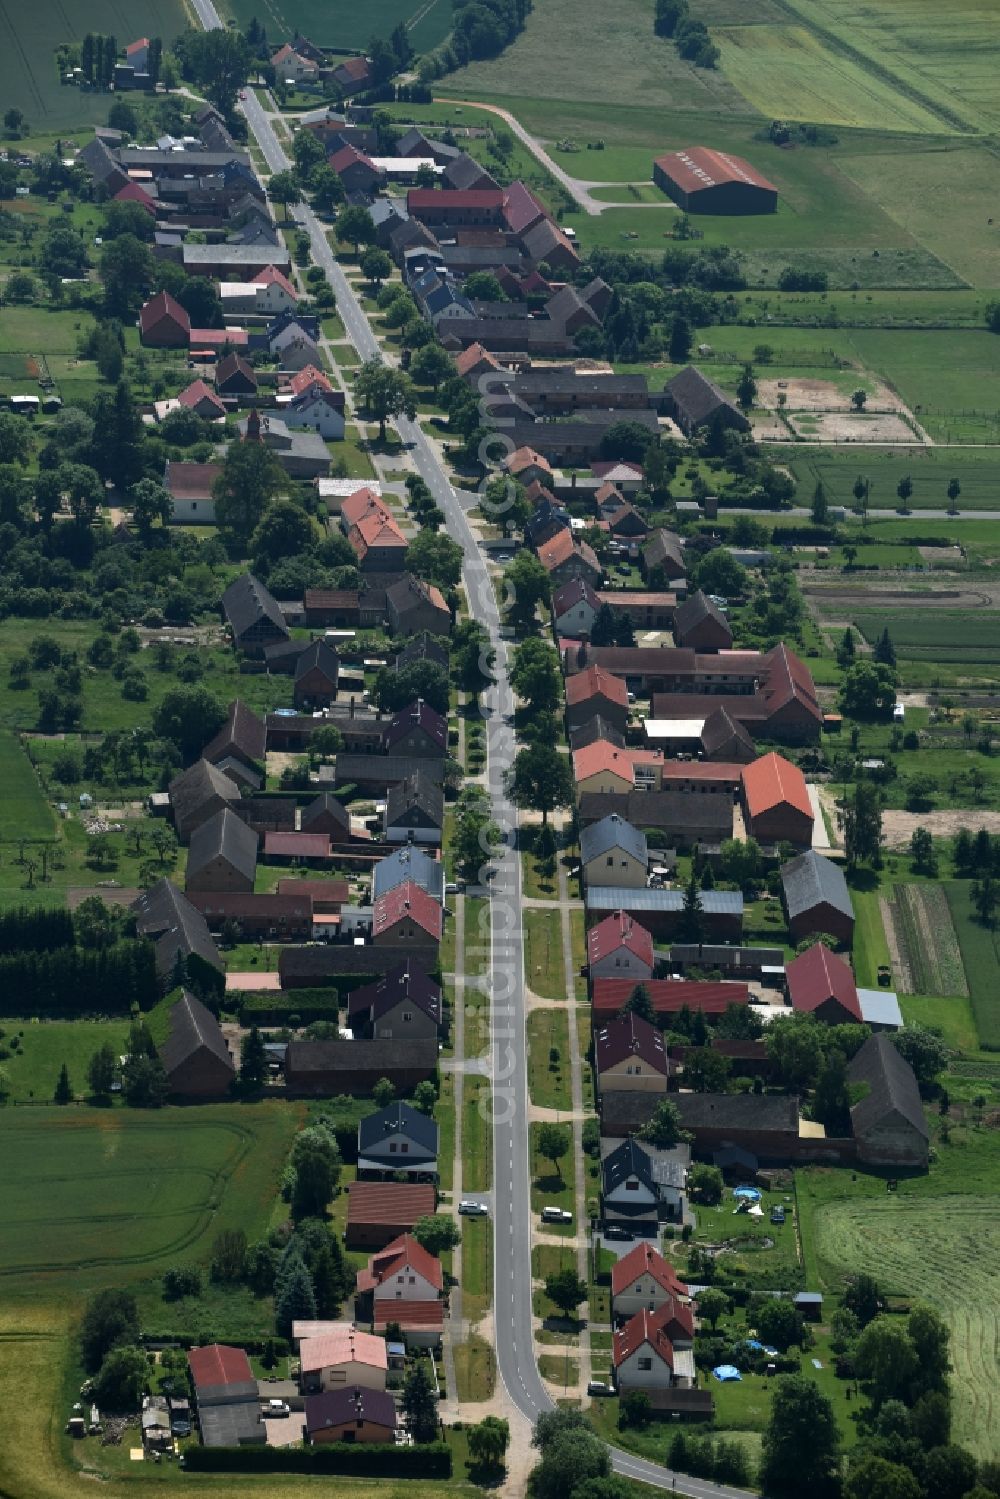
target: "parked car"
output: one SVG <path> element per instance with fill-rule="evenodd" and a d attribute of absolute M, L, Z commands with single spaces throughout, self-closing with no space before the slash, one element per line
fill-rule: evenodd
<path fill-rule="evenodd" d="M 608 1383 L 596 1380 L 588 1381 L 587 1392 L 588 1396 L 609 1396 L 613 1393 L 612 1388 Z"/>
<path fill-rule="evenodd" d="M 770 1214 L 770 1223 L 779 1225 L 785 1223 L 785 1208 L 779 1204 L 772 1207 Z"/>
<path fill-rule="evenodd" d="M 288 1417 L 290 1414 L 290 1405 L 285 1401 L 278 1398 L 272 1398 L 267 1400 L 264 1413 L 267 1418 Z"/>
<path fill-rule="evenodd" d="M 488 1216 L 488 1208 L 486 1204 L 475 1200 L 468 1199 L 464 1199 L 459 1202 L 458 1211 L 460 1215 L 473 1216 Z"/>
<path fill-rule="evenodd" d="M 606 1226 L 603 1231 L 604 1237 L 608 1239 L 627 1240 L 632 1240 L 633 1236 L 632 1230 L 628 1227 L 621 1224 L 613 1223 Z"/>
<path fill-rule="evenodd" d="M 541 1217 L 544 1222 L 552 1222 L 566 1224 L 572 1223 L 573 1219 L 573 1215 L 570 1211 L 554 1206 L 547 1206 L 542 1209 Z"/>

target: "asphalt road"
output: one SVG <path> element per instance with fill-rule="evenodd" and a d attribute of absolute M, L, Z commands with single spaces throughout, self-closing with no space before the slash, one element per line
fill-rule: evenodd
<path fill-rule="evenodd" d="M 495 684 L 482 699 L 487 730 L 489 790 L 492 815 L 504 834 L 503 851 L 491 860 L 491 1022 L 494 1165 L 492 1208 L 494 1239 L 494 1312 L 498 1373 L 515 1406 L 533 1423 L 540 1413 L 554 1408 L 538 1373 L 533 1342 L 530 1251 L 531 1228 L 526 1025 L 520 860 L 516 848 L 517 813 L 504 790 L 503 771 L 512 762 L 514 697 L 509 681 L 509 642 L 503 637 L 494 586 L 461 504 L 429 440 L 417 423 L 400 418 L 395 424 L 419 471 L 446 517 L 448 534 L 463 547 L 465 583 L 472 615 L 486 628 L 495 653 Z M 310 236 L 314 260 L 327 271 L 348 336 L 362 359 L 381 356 L 378 343 L 345 275 L 332 255 L 322 223 L 302 204 L 292 214 Z M 672 1473 L 661 1466 L 612 1448 L 614 1469 L 625 1476 L 700 1499 L 745 1499 L 742 1492 Z M 284 170 L 290 163 L 259 101 L 249 90 L 242 109 L 271 171 Z M 205 30 L 222 24 L 211 0 L 191 0 Z"/>

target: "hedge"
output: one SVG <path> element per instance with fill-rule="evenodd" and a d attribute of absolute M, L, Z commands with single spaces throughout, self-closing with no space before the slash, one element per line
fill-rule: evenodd
<path fill-rule="evenodd" d="M 330 988 L 302 988 L 287 994 L 271 991 L 247 994 L 242 999 L 238 1007 L 242 1022 L 247 1025 L 270 1026 L 286 1026 L 291 1016 L 298 1016 L 303 1025 L 322 1020 L 337 1021 L 341 1007 L 338 990 Z"/>
<path fill-rule="evenodd" d="M 252 1473 L 287 1472 L 320 1476 L 335 1473 L 364 1477 L 448 1479 L 452 1474 L 452 1454 L 448 1445 L 442 1442 L 423 1446 L 369 1445 L 339 1444 L 307 1448 L 259 1446 L 215 1447 L 192 1446 L 184 1451 L 184 1465 L 187 1471 Z"/>

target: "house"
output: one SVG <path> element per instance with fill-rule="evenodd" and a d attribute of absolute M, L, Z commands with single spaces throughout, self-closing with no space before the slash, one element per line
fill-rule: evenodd
<path fill-rule="evenodd" d="M 382 499 L 380 488 L 355 484 L 355 488 L 340 497 L 340 527 L 345 536 L 349 535 L 352 528 L 364 518 L 372 515 L 392 521 L 393 517 L 389 504 Z"/>
<path fill-rule="evenodd" d="M 375 864 L 372 876 L 372 894 L 373 900 L 408 881 L 412 881 L 442 904 L 444 900 L 444 866 L 441 860 L 414 844 L 408 842 Z"/>
<path fill-rule="evenodd" d="M 624 909 L 649 928 L 655 939 L 673 938 L 682 927 L 685 895 L 683 889 L 641 888 L 618 884 L 609 886 L 588 884 L 586 890 L 586 909 L 588 914 L 600 918 L 609 912 Z M 717 890 L 702 890 L 697 897 L 706 941 L 738 942 L 742 936 L 744 903 L 739 891 Z"/>
<path fill-rule="evenodd" d="M 220 395 L 239 397 L 256 395 L 258 387 L 257 378 L 253 368 L 246 359 L 234 351 L 225 355 L 216 365 L 215 381 L 216 389 Z"/>
<path fill-rule="evenodd" d="M 544 484 L 552 483 L 553 471 L 548 461 L 539 453 L 528 447 L 523 447 L 511 453 L 505 462 L 505 468 L 510 475 L 526 486 L 537 480 Z"/>
<path fill-rule="evenodd" d="M 648 855 L 646 834 L 615 813 L 580 830 L 580 859 L 585 883 L 588 887 L 613 885 L 638 890 L 646 888 L 648 872 Z"/>
<path fill-rule="evenodd" d="M 294 308 L 298 301 L 298 294 L 288 276 L 275 265 L 269 264 L 253 275 L 252 282 L 246 284 L 255 287 L 255 312 L 270 316 Z"/>
<path fill-rule="evenodd" d="M 222 464 L 185 462 L 167 459 L 164 471 L 164 485 L 171 498 L 171 521 L 178 523 L 215 524 L 215 509 L 214 486 L 222 471 Z"/>
<path fill-rule="evenodd" d="M 207 1447 L 229 1447 L 266 1444 L 266 1428 L 261 1418 L 258 1385 L 244 1349 L 213 1344 L 208 1346 L 191 1348 L 188 1353 L 188 1367 L 195 1395 L 202 1444 Z"/>
<path fill-rule="evenodd" d="M 362 1182 L 354 1181 L 348 1184 L 349 1198 L 345 1242 L 350 1249 L 381 1249 L 402 1235 L 410 1232 L 419 1218 L 435 1214 L 436 1194 L 433 1184 Z"/>
<path fill-rule="evenodd" d="M 690 1308 L 675 1298 L 671 1298 L 654 1313 L 644 1307 L 613 1335 L 612 1359 L 616 1387 L 621 1395 L 633 1391 L 653 1391 L 668 1390 L 673 1387 L 691 1388 L 695 1381 L 695 1365 L 691 1346 L 693 1338 L 693 1321 Z M 686 1348 L 673 1341 L 670 1334 L 676 1331 L 688 1333 Z"/>
<path fill-rule="evenodd" d="M 801 769 L 772 751 L 744 766 L 742 776 L 742 793 L 748 833 L 762 843 L 778 843 L 784 841 L 807 848 L 811 844 L 814 819 L 812 804 Z"/>
<path fill-rule="evenodd" d="M 422 631 L 437 636 L 448 636 L 451 626 L 451 613 L 442 593 L 437 587 L 407 573 L 403 578 L 390 584 L 385 592 L 390 630 L 394 637 L 406 637 Z"/>
<path fill-rule="evenodd" d="M 383 182 L 383 174 L 370 158 L 351 144 L 345 144 L 329 157 L 329 164 L 341 179 L 346 192 L 373 196 Z"/>
<path fill-rule="evenodd" d="M 570 731 L 569 741 L 571 750 L 581 749 L 592 743 L 604 741 L 620 749 L 625 747 L 624 735 L 616 728 L 599 715 L 596 714 Z"/>
<path fill-rule="evenodd" d="M 315 1446 L 342 1442 L 355 1443 L 392 1443 L 396 1441 L 398 1425 L 395 1401 L 391 1392 L 354 1385 L 306 1396 L 304 1406 L 306 1441 Z"/>
<path fill-rule="evenodd" d="M 569 727 L 573 729 L 598 714 L 622 733 L 626 730 L 629 714 L 628 693 L 625 680 L 595 666 L 568 676 L 565 681 L 566 716 Z"/>
<path fill-rule="evenodd" d="M 645 1237 L 656 1236 L 660 1220 L 677 1220 L 682 1214 L 686 1171 L 679 1151 L 653 1153 L 631 1137 L 609 1148 L 602 1160 L 602 1216 L 605 1223 L 618 1222 L 626 1223 Z M 628 1092 L 641 1093 L 653 1112 L 658 1095 L 640 1090 L 609 1089 L 609 1094 Z"/>
<path fill-rule="evenodd" d="M 144 73 L 148 71 L 149 54 L 150 42 L 148 38 L 142 37 L 128 44 L 125 48 L 125 54 L 127 65 L 136 73 Z"/>
<path fill-rule="evenodd" d="M 203 379 L 196 379 L 180 393 L 177 399 L 180 406 L 192 411 L 201 418 L 208 420 L 225 419 L 226 407 L 214 390 Z"/>
<path fill-rule="evenodd" d="M 303 1394 L 324 1392 L 342 1387 L 356 1386 L 384 1392 L 388 1364 L 385 1340 L 344 1323 L 331 1332 L 302 1340 L 299 1347 L 300 1381 Z"/>
<path fill-rule="evenodd" d="M 642 982 L 649 996 L 656 1017 L 665 1019 L 677 1014 L 683 1009 L 700 1013 L 708 1019 L 719 1018 L 730 1005 L 747 1005 L 751 995 L 746 983 L 730 981 L 708 981 L 673 979 L 655 979 L 643 980 L 630 977 L 613 977 L 593 976 L 591 989 L 593 1018 L 595 1026 L 606 1016 L 619 1014 L 634 993 L 638 983 Z"/>
<path fill-rule="evenodd" d="M 625 793 L 635 788 L 635 773 L 631 751 L 621 750 L 606 741 L 596 741 L 572 753 L 573 772 L 578 794 L 586 792 Z"/>
<path fill-rule="evenodd" d="M 406 943 L 440 943 L 443 926 L 443 913 L 441 905 L 412 881 L 408 881 L 377 898 L 373 905 L 372 941 L 375 946 L 396 946 Z"/>
<path fill-rule="evenodd" d="M 379 947 L 371 944 L 359 945 L 353 943 L 314 943 L 308 946 L 283 947 L 278 953 L 278 969 L 281 987 L 288 990 L 339 985 L 349 988 L 354 984 L 384 976 L 399 966 L 402 955 L 391 947 Z M 429 973 L 438 967 L 438 947 L 428 940 L 413 945 L 405 955 L 407 961 Z"/>
<path fill-rule="evenodd" d="M 328 706 L 336 699 L 340 665 L 338 653 L 321 638 L 313 641 L 299 656 L 295 664 L 294 677 L 293 702 L 296 707 L 312 709 Z"/>
<path fill-rule="evenodd" d="M 554 586 L 563 584 L 573 578 L 582 578 L 596 588 L 603 578 L 603 569 L 592 548 L 586 542 L 575 540 L 571 530 L 561 529 L 538 548 L 538 559 L 546 570 Z"/>
<path fill-rule="evenodd" d="M 235 1063 L 218 1021 L 212 1013 L 188 989 L 183 989 L 180 997 L 170 1008 L 168 1019 L 168 1035 L 159 1052 L 171 1094 L 201 1098 L 220 1098 L 229 1095 L 236 1077 Z"/>
<path fill-rule="evenodd" d="M 929 1151 L 929 1132 L 915 1076 L 909 1064 L 886 1035 L 878 1034 L 870 1037 L 857 1052 L 847 1068 L 847 1079 L 852 1088 L 866 1091 L 851 1108 L 851 1124 L 859 1160 L 872 1166 L 900 1166 L 926 1169 Z"/>
<path fill-rule="evenodd" d="M 821 941 L 787 962 L 785 975 L 788 998 L 793 1008 L 799 1012 L 812 1014 L 823 1023 L 832 1025 L 860 1023 L 863 1018 L 854 976 L 848 963 L 834 953 Z"/>
<path fill-rule="evenodd" d="M 291 478 L 314 479 L 328 475 L 331 461 L 327 445 L 319 434 L 305 428 L 290 428 L 282 416 L 269 411 L 261 413 L 256 408 L 251 410 L 247 418 L 238 422 L 237 429 L 244 441 L 260 442 L 273 451 L 274 456 Z"/>
<path fill-rule="evenodd" d="M 666 1093 L 671 1066 L 662 1034 L 649 1022 L 631 1010 L 624 1014 L 610 1019 L 594 1032 L 594 1056 L 599 1092 L 623 1089 L 662 1094 Z"/>
<path fill-rule="evenodd" d="M 177 973 L 201 988 L 221 985 L 224 963 L 210 934 L 204 917 L 169 879 L 159 880 L 140 894 L 130 907 L 135 919 L 137 934 L 153 942 L 157 975 L 163 987 L 173 987 Z"/>
<path fill-rule="evenodd" d="M 355 1036 L 389 1040 L 410 1038 L 436 1041 L 442 1024 L 442 997 L 440 987 L 415 963 L 408 957 L 374 983 L 353 990 L 348 997 L 348 1022 Z"/>
<path fill-rule="evenodd" d="M 587 954 L 588 974 L 591 980 L 606 978 L 625 978 L 637 983 L 651 979 L 655 962 L 652 934 L 627 913 L 619 910 L 606 917 L 587 932 Z"/>
<path fill-rule="evenodd" d="M 576 578 L 568 581 L 555 592 L 552 599 L 552 614 L 557 635 L 574 638 L 589 636 L 601 605 L 601 600 L 591 584 L 584 578 Z"/>
<path fill-rule="evenodd" d="M 571 523 L 569 512 L 565 507 L 557 503 L 550 493 L 538 485 L 538 490 L 542 492 L 536 503 L 535 508 L 525 524 L 525 540 L 536 550 L 550 540 L 560 531 L 570 529 Z M 530 492 L 537 484 L 536 480 L 529 488 L 529 498 L 532 498 Z"/>
<path fill-rule="evenodd" d="M 687 1301 L 689 1288 L 678 1277 L 672 1265 L 649 1242 L 641 1241 L 612 1265 L 611 1280 L 612 1314 L 615 1319 L 630 1318 L 644 1309 L 656 1313 L 662 1306 Z"/>
<path fill-rule="evenodd" d="M 809 850 L 786 863 L 781 869 L 782 895 L 790 933 L 795 943 L 810 935 L 829 934 L 849 947 L 853 939 L 854 914 L 852 901 L 842 867 L 814 850 Z"/>
<path fill-rule="evenodd" d="M 243 573 L 222 594 L 222 610 L 236 649 L 253 659 L 263 659 L 264 649 L 267 645 L 291 639 L 280 607 L 264 585 L 250 573 Z"/>
<path fill-rule="evenodd" d="M 410 841 L 440 847 L 444 822 L 444 794 L 440 782 L 431 778 L 423 765 L 397 783 L 388 787 L 384 818 L 384 840 L 393 843 Z"/>
<path fill-rule="evenodd" d="M 733 835 L 733 808 L 731 800 L 719 795 L 705 795 L 690 791 L 668 789 L 657 790 L 636 789 L 626 795 L 584 792 L 579 799 L 578 814 L 581 825 L 587 825 L 615 813 L 640 828 L 659 830 L 665 837 L 665 846 L 680 850 L 692 848 L 696 843 L 702 847 L 716 846 Z"/>
<path fill-rule="evenodd" d="M 318 80 L 319 69 L 315 61 L 297 53 L 291 44 L 286 43 L 275 52 L 269 61 L 277 77 L 285 82 L 296 84 L 304 83 L 310 84 Z"/>
<path fill-rule="evenodd" d="M 285 1057 L 285 1079 L 289 1093 L 302 1096 L 334 1097 L 340 1095 L 367 1096 L 381 1078 L 387 1078 L 402 1093 L 435 1076 L 438 1060 L 437 1040 L 402 1040 L 394 1039 L 319 1041 L 293 1041 L 288 1044 Z M 356 953 L 369 950 L 332 945 L 319 947 L 314 950 L 329 956 L 343 956 L 344 965 L 339 972 L 362 971 L 351 966 L 360 963 Z M 396 1233 L 412 1227 L 412 1223 L 403 1223 L 393 1228 Z M 313 950 L 288 948 L 282 955 Z"/>
<path fill-rule="evenodd" d="M 743 724 L 732 718 L 726 708 L 720 707 L 709 714 L 703 723 L 699 736 L 702 755 L 706 761 L 747 764 L 756 758 L 756 749 L 749 733 Z"/>
<path fill-rule="evenodd" d="M 688 366 L 664 386 L 664 405 L 667 413 L 689 438 L 700 427 L 715 425 L 738 431 L 749 431 L 750 421 L 736 404 L 712 381 L 692 366 Z"/>
<path fill-rule="evenodd" d="M 256 872 L 258 837 L 233 811 L 226 808 L 199 825 L 191 836 L 186 869 L 185 893 L 249 893 L 253 891 Z"/>
<path fill-rule="evenodd" d="M 437 1175 L 438 1126 L 432 1118 L 400 1100 L 359 1122 L 357 1172 L 359 1178 L 391 1179 L 393 1173 L 402 1173 L 409 1179 L 416 1181 L 433 1181 Z"/>
<path fill-rule="evenodd" d="M 647 582 L 659 574 L 667 583 L 683 579 L 686 575 L 683 544 L 677 534 L 663 528 L 659 528 L 650 533 L 640 552 L 640 571 Z"/>
<path fill-rule="evenodd" d="M 226 807 L 240 803 L 240 790 L 234 780 L 214 765 L 202 758 L 169 782 L 168 792 L 173 819 L 179 842 L 186 845 L 195 830 Z"/>
<path fill-rule="evenodd" d="M 376 511 L 362 517 L 349 531 L 348 540 L 358 559 L 358 566 L 362 572 L 399 573 L 405 569 L 408 542 L 391 515 Z"/>
<path fill-rule="evenodd" d="M 731 649 L 733 642 L 732 629 L 725 615 L 715 602 L 698 589 L 675 608 L 673 620 L 674 635 L 677 645 L 706 653 Z"/>
<path fill-rule="evenodd" d="M 226 723 L 203 750 L 202 757 L 222 771 L 240 785 L 248 785 L 256 789 L 261 788 L 266 746 L 266 728 L 264 720 L 237 698 L 229 704 Z"/>
<path fill-rule="evenodd" d="M 326 441 L 339 441 L 343 439 L 345 428 L 345 397 L 343 392 L 327 390 L 318 387 L 295 397 L 291 402 L 280 406 L 281 418 L 290 431 L 300 430 L 317 434 Z"/>
<path fill-rule="evenodd" d="M 142 344 L 148 347 L 187 348 L 190 342 L 191 324 L 187 311 L 167 291 L 161 291 L 147 301 L 141 308 L 139 317 L 140 337 Z"/>
<path fill-rule="evenodd" d="M 430 758 L 440 760 L 446 757 L 448 746 L 448 721 L 422 700 L 416 700 L 394 715 L 386 729 L 383 741 L 385 752 L 399 755 L 410 755 L 417 759 Z"/>
<path fill-rule="evenodd" d="M 368 87 L 372 79 L 371 66 L 364 56 L 353 56 L 347 58 L 335 68 L 331 79 L 342 96 L 349 96 Z"/>
<path fill-rule="evenodd" d="M 232 925 L 242 942 L 309 941 L 313 938 L 315 921 L 312 900 L 307 881 L 280 881 L 279 885 L 294 885 L 295 889 L 268 893 L 192 893 L 191 900 L 213 930 L 221 930 Z"/>
<path fill-rule="evenodd" d="M 300 820 L 300 831 L 310 834 L 324 834 L 332 841 L 347 842 L 353 837 L 350 815 L 346 808 L 330 793 L 323 792 L 302 809 Z"/>

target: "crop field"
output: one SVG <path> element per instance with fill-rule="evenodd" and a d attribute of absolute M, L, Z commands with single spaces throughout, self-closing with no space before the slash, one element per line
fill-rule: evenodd
<path fill-rule="evenodd" d="M 981 1046 L 985 1050 L 1000 1050 L 1000 994 L 997 989 L 996 977 L 1000 964 L 1000 949 L 997 928 L 986 928 L 975 918 L 971 904 L 970 883 L 965 881 L 946 881 L 944 887 L 954 926 L 956 930 L 973 1010 L 973 1015 Z"/>
<path fill-rule="evenodd" d="M 891 77 L 879 77 L 860 60 L 828 44 L 807 26 L 757 25 L 716 29 L 712 35 L 722 52 L 721 67 L 732 84 L 765 115 L 824 124 L 941 134 L 945 126 L 938 115 L 894 86 Z"/>
<path fill-rule="evenodd" d="M 54 833 L 53 813 L 46 802 L 31 764 L 18 739 L 12 733 L 0 731 L 0 785 L 4 789 L 0 801 L 0 844 L 13 842 L 22 838 L 35 840 L 52 838 Z"/>
<path fill-rule="evenodd" d="M 1000 614 L 978 610 L 973 621 L 967 613 L 950 613 L 940 608 L 929 612 L 916 607 L 902 612 L 869 612 L 864 609 L 852 611 L 853 621 L 869 643 L 873 643 L 887 627 L 899 659 L 932 660 L 943 664 L 971 661 L 975 662 L 1000 660 Z M 916 992 L 933 993 L 933 990 L 921 989 Z"/>
<path fill-rule="evenodd" d="M 183 0 L 132 0 L 126 8 L 110 0 L 91 0 L 86 6 L 65 4 L 60 0 L 38 0 L 30 6 L 19 5 L 13 0 L 0 0 L 0 97 L 6 107 L 20 107 L 33 128 L 58 129 L 105 121 L 112 99 L 109 94 L 83 93 L 78 88 L 61 86 L 55 65 L 54 49 L 61 41 L 79 41 L 86 30 L 115 34 L 120 49 L 139 36 L 161 36 L 165 47 L 186 27 Z"/>
<path fill-rule="evenodd" d="M 297 31 L 304 33 L 318 46 L 349 50 L 366 48 L 373 36 L 386 39 L 401 21 L 407 25 L 413 46 L 418 53 L 432 49 L 441 43 L 451 29 L 451 0 L 370 0 L 365 6 L 331 5 L 328 0 L 268 0 L 262 5 L 256 0 L 224 0 L 219 11 L 230 14 L 241 27 L 257 16 L 266 27 L 269 40 L 275 44 L 292 38 Z"/>
<path fill-rule="evenodd" d="M 251 1107 L 219 1105 L 139 1114 L 123 1110 L 25 1108 L 3 1112 L 0 1135 L 5 1165 L 5 1230 L 0 1243 L 0 1279 L 4 1300 L 38 1296 L 71 1278 L 75 1297 L 113 1277 L 118 1284 L 154 1276 L 179 1257 L 196 1258 L 223 1228 L 240 1226 L 253 1238 L 267 1223 L 277 1181 L 297 1119 L 295 1109 L 268 1104 Z"/>
<path fill-rule="evenodd" d="M 902 478 L 909 475 L 915 488 L 907 504 L 914 510 L 947 508 L 947 488 L 951 478 L 958 477 L 962 491 L 957 502 L 961 513 L 1000 509 L 1000 461 L 991 452 L 971 450 L 946 451 L 922 446 L 891 454 L 817 450 L 812 453 L 782 450 L 782 461 L 787 462 L 799 487 L 800 495 L 810 497 L 818 481 L 822 481 L 830 504 L 849 508 L 854 505 L 853 486 L 860 473 L 871 481 L 870 507 L 887 510 L 899 505 L 896 488 Z M 932 530 L 953 531 L 956 540 L 965 540 L 964 528 L 954 532 L 953 522 L 934 522 Z M 892 535 L 905 534 L 898 529 L 915 522 L 879 522 L 879 526 L 893 525 Z M 926 521 L 921 529 L 928 530 Z"/>
<path fill-rule="evenodd" d="M 899 987 L 905 992 L 933 997 L 967 996 L 969 992 L 956 933 L 943 887 L 939 884 L 904 884 L 894 886 L 891 897 L 886 903 L 897 947 L 898 962 L 894 967 Z"/>
<path fill-rule="evenodd" d="M 945 1196 L 887 1195 L 880 1181 L 881 1197 L 866 1196 L 860 1201 L 827 1201 L 812 1211 L 812 1251 L 824 1286 L 839 1289 L 843 1276 L 861 1266 L 872 1267 L 885 1291 L 927 1301 L 939 1310 L 950 1327 L 954 1393 L 954 1439 L 984 1458 L 996 1456 L 997 1407 L 996 1350 L 1000 1336 L 1000 1210 L 995 1197 L 957 1192 Z"/>

